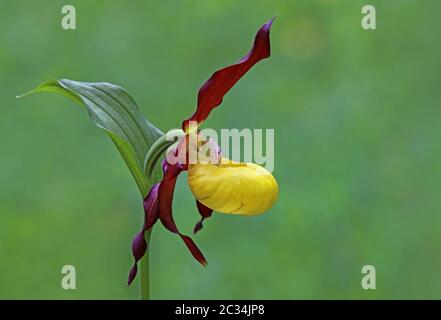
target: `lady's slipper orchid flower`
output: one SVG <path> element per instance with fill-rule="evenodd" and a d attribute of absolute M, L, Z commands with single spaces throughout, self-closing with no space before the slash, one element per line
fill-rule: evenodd
<path fill-rule="evenodd" d="M 205 257 L 190 237 L 180 233 L 174 221 L 172 213 L 172 203 L 174 190 L 179 174 L 184 171 L 188 171 L 188 183 L 191 190 L 196 199 L 196 204 L 201 217 L 194 229 L 194 234 L 202 228 L 202 222 L 211 215 L 213 211 L 232 214 L 253 215 L 262 213 L 270 208 L 276 200 L 278 191 L 277 183 L 273 176 L 264 168 L 252 163 L 238 163 L 223 157 L 219 151 L 212 152 L 217 146 L 210 150 L 215 159 L 214 163 L 188 162 L 188 151 L 185 152 L 186 163 L 179 162 L 172 164 L 166 159 L 162 163 L 163 175 L 162 181 L 153 185 L 144 202 L 145 218 L 143 228 L 135 237 L 132 244 L 132 251 L 135 261 L 129 275 L 128 284 L 133 281 L 137 272 L 137 263 L 143 256 L 148 248 L 144 235 L 159 219 L 166 229 L 180 236 L 195 259 L 203 265 L 207 264 Z M 191 124 L 195 122 L 199 125 L 206 120 L 211 111 L 221 103 L 224 96 L 245 73 L 258 62 L 270 56 L 270 30 L 274 17 L 259 29 L 255 37 L 254 44 L 250 52 L 237 63 L 216 71 L 199 90 L 196 112 L 181 124 L 185 134 L 178 144 L 169 154 L 176 155 L 189 144 L 189 135 L 197 134 L 197 126 L 193 129 Z"/>
<path fill-rule="evenodd" d="M 219 164 L 199 164 L 189 165 L 188 174 L 188 183 L 193 194 L 199 202 L 215 211 L 222 213 L 226 213 L 248 215 L 256 215 L 264 212 L 269 209 L 276 200 L 278 188 L 277 183 L 273 176 L 264 168 L 258 165 L 251 163 L 238 163 L 223 157 Z"/>

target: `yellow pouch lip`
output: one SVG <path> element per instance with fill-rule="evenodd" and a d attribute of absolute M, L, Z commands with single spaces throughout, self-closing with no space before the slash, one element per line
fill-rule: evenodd
<path fill-rule="evenodd" d="M 219 164 L 195 164 L 189 165 L 188 176 L 188 184 L 195 198 L 208 207 L 220 213 L 250 215 L 248 216 L 261 214 L 268 210 L 274 203 L 277 199 L 278 193 L 278 186 L 276 181 L 272 174 L 264 168 L 254 163 L 239 163 L 223 157 Z"/>

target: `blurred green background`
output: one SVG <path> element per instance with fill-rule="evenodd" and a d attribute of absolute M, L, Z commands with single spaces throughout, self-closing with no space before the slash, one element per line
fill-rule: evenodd
<path fill-rule="evenodd" d="M 89 1 L 85 0 L 53 1 L 0 0 L 0 299 L 29 299 L 137 299 L 138 283 L 127 289 L 125 282 L 132 260 L 129 244 L 139 228 L 143 214 L 137 187 L 111 141 L 89 121 L 85 110 L 64 97 L 53 94 L 40 94 L 18 100 L 14 97 L 49 79 L 66 78 L 85 81 L 108 81 L 124 86 L 134 97 L 149 120 L 163 131 L 178 126 L 195 108 L 197 89 L 216 69 L 235 62 L 247 52 L 257 29 L 277 12 L 278 17 L 272 28 L 272 57 L 256 66 L 226 97 L 222 106 L 215 110 L 206 125 L 215 128 L 275 128 L 275 174 L 280 186 L 280 197 L 274 208 L 264 215 L 252 218 L 215 214 L 194 239 L 207 256 L 209 268 L 202 268 L 190 255 L 179 238 L 157 225 L 152 238 L 152 296 L 157 299 L 304 299 L 441 298 L 440 108 L 440 1 L 277 0 L 271 1 L 239 0 Z M 175 216 L 182 231 L 189 234 L 198 216 L 184 175 L 178 182 L 175 200 Z M 360 25 L 363 4 L 375 4 L 377 11 L 377 31 L 363 31 Z M 366 291 L 361 288 L 361 267 L 367 263 L 377 267 L 377 290 Z M 77 31 L 61 29 L 61 6 L 72 3 L 77 9 Z M 60 287 L 62 265 L 73 264 L 77 271 L 77 290 L 66 291 Z"/>

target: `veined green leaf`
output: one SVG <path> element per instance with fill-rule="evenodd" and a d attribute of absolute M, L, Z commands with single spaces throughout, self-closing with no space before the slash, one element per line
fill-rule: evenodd
<path fill-rule="evenodd" d="M 145 158 L 152 144 L 164 134 L 161 131 L 145 119 L 132 97 L 122 88 L 113 84 L 100 82 L 98 83 L 88 83 L 63 79 L 44 83 L 24 95 L 39 92 L 53 92 L 60 93 L 87 107 L 88 112 L 91 119 L 98 127 L 106 131 L 118 149 L 130 170 L 143 197 L 146 196 L 152 183 L 157 181 L 149 181 L 149 178 L 144 175 L 143 168 Z M 154 179 L 159 179 L 161 175 L 159 164 L 155 169 Z"/>

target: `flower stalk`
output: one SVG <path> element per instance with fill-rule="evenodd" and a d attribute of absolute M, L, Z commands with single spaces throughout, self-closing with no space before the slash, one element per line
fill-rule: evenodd
<path fill-rule="evenodd" d="M 150 300 L 150 251 L 149 249 L 150 245 L 151 233 L 151 229 L 146 231 L 144 236 L 147 244 L 147 250 L 144 256 L 141 260 L 141 265 L 140 263 L 141 268 L 140 287 L 140 299 L 143 300 Z"/>

